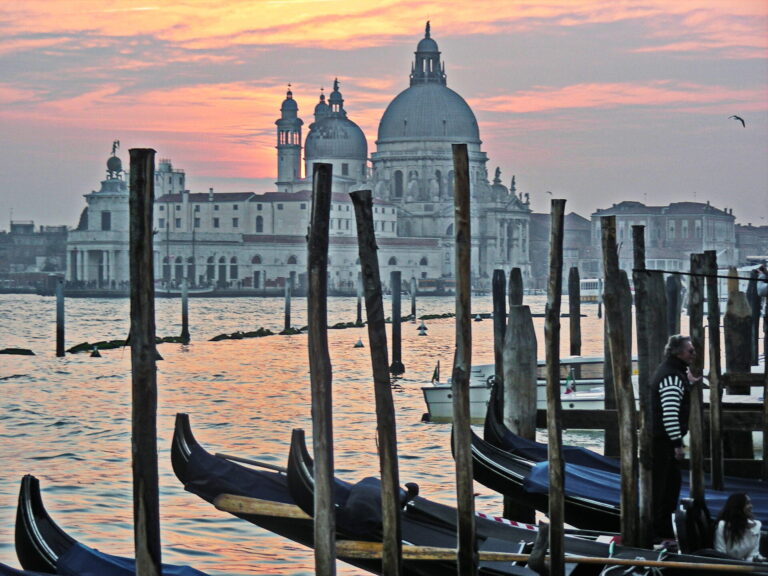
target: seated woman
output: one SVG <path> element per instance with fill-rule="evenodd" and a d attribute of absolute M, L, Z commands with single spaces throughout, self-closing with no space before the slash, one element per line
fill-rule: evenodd
<path fill-rule="evenodd" d="M 716 522 L 715 539 L 715 549 L 737 559 L 751 561 L 762 561 L 766 560 L 759 553 L 761 522 L 753 517 L 751 500 L 746 493 L 735 493 L 730 495 L 719 515 Z"/>

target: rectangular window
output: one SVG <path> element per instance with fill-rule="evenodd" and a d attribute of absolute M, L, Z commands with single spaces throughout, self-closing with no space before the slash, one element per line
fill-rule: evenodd
<path fill-rule="evenodd" d="M 103 211 L 101 214 L 101 230 L 106 231 L 111 230 L 111 212 L 107 211 Z"/>
<path fill-rule="evenodd" d="M 300 205 L 300 209 L 302 210 L 306 210 L 306 205 L 307 207 L 306 203 L 301 203 Z"/>
<path fill-rule="evenodd" d="M 262 211 L 263 207 L 263 205 L 261 204 L 257 204 L 256 207 L 257 207 L 257 211 Z"/>
<path fill-rule="evenodd" d="M 347 176 L 349 173 L 349 167 L 348 163 L 342 163 L 342 174 L 343 176 Z"/>
<path fill-rule="evenodd" d="M 163 218 L 159 218 L 158 223 L 159 228 L 165 228 L 165 219 Z"/>
<path fill-rule="evenodd" d="M 217 211 L 219 211 L 219 205 L 215 204 L 214 206 L 214 210 Z"/>
<path fill-rule="evenodd" d="M 233 206 L 233 210 L 235 211 L 239 210 L 239 208 L 237 204 L 234 204 Z"/>
<path fill-rule="evenodd" d="M 181 209 L 181 206 L 177 204 L 176 206 L 175 204 L 175 210 L 178 211 Z"/>
<path fill-rule="evenodd" d="M 175 221 L 175 227 L 178 228 L 176 229 L 181 228 L 181 220 L 180 218 L 176 218 Z"/>
<path fill-rule="evenodd" d="M 194 227 L 196 228 L 200 228 L 201 222 L 200 218 L 195 218 L 194 221 Z"/>
<path fill-rule="evenodd" d="M 200 205 L 198 204 L 197 203 L 194 207 L 194 211 L 196 212 L 200 212 Z"/>
<path fill-rule="evenodd" d="M 277 210 L 283 210 L 283 204 L 279 203 L 277 205 Z"/>
<path fill-rule="evenodd" d="M 219 218 L 213 218 L 213 227 L 215 228 L 219 228 Z"/>
<path fill-rule="evenodd" d="M 239 219 L 237 218 L 233 218 L 232 220 L 232 224 L 233 228 L 238 228 L 239 226 Z"/>
<path fill-rule="evenodd" d="M 165 209 L 164 205 L 160 205 L 159 207 L 159 211 L 164 211 Z"/>

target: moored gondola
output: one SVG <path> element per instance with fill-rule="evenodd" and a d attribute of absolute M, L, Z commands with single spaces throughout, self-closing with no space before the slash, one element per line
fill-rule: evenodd
<path fill-rule="evenodd" d="M 484 429 L 485 440 L 475 436 L 472 442 L 473 472 L 475 479 L 490 488 L 515 500 L 526 503 L 546 513 L 548 506 L 548 480 L 547 445 L 522 438 L 513 433 L 502 421 L 496 386 L 494 386 Z M 565 462 L 565 521 L 575 526 L 597 530 L 618 530 L 620 518 L 620 470 L 618 461 L 582 447 L 563 446 L 562 451 Z M 747 492 L 752 500 L 754 516 L 768 525 L 768 489 L 763 481 L 729 477 L 725 477 L 725 491 L 705 490 L 706 508 L 715 513 L 720 510 L 731 492 Z M 690 484 L 688 474 L 683 474 L 681 496 L 683 500 L 688 498 Z"/>
<path fill-rule="evenodd" d="M 23 568 L 33 572 L 21 572 L 22 575 L 40 573 L 69 575 L 130 576 L 135 574 L 135 560 L 103 553 L 82 544 L 70 536 L 53 521 L 43 503 L 38 479 L 31 475 L 27 475 L 22 478 L 19 496 L 15 532 L 15 542 L 18 559 Z M 163 564 L 163 576 L 206 576 L 202 572 L 189 567 Z"/>

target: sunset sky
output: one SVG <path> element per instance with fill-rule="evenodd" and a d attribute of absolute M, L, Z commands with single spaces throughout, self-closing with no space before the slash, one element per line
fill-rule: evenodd
<path fill-rule="evenodd" d="M 428 19 L 443 56 L 449 85 L 469 102 L 478 119 L 490 176 L 500 166 L 505 185 L 515 174 L 518 192 L 529 193 L 534 211 L 548 211 L 552 196 L 567 199 L 566 209 L 585 215 L 625 199 L 655 205 L 678 201 L 708 201 L 719 208 L 732 208 L 738 223 L 768 226 L 768 0 L 523 1 L 279 0 L 79 0 L 6 0 L 0 13 L 0 172 L 2 176 L 0 231 L 13 219 L 74 226 L 84 205 L 83 194 L 99 188 L 114 139 L 122 142 L 119 154 L 127 168 L 129 148 L 148 146 L 186 172 L 190 191 L 271 191 L 276 174 L 275 123 L 289 82 L 307 128 L 322 86 L 328 91 L 337 76 L 349 117 L 362 127 L 374 152 L 379 120 L 389 102 L 407 86 L 413 53 Z M 735 114 L 745 119 L 746 127 L 728 117 Z"/>

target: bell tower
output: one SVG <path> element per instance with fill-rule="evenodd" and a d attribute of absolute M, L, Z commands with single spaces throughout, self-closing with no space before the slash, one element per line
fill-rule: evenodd
<path fill-rule="evenodd" d="M 281 116 L 275 123 L 277 127 L 277 157 L 278 167 L 276 184 L 280 192 L 290 192 L 295 182 L 301 179 L 301 158 L 302 140 L 301 129 L 303 122 L 298 116 L 298 107 L 289 85 L 286 97 L 281 106 Z"/>

